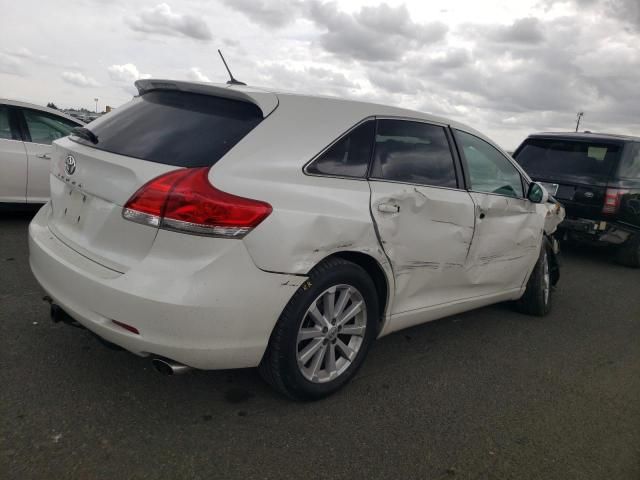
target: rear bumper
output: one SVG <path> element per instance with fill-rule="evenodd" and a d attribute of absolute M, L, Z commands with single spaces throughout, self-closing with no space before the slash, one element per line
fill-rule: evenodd
<path fill-rule="evenodd" d="M 595 220 L 580 218 L 565 218 L 558 228 L 576 239 L 606 244 L 619 245 L 624 243 L 633 236 L 639 234 L 631 228 L 614 222 L 610 222 L 602 220 Z"/>
<path fill-rule="evenodd" d="M 50 207 L 46 204 L 32 220 L 29 229 L 30 263 L 34 276 L 53 300 L 78 322 L 104 339 L 141 356 L 155 355 L 165 357 L 195 368 L 216 369 L 251 367 L 258 365 L 264 353 L 272 330 L 284 307 L 305 277 L 270 273 L 259 270 L 251 260 L 242 241 L 191 236 L 165 231 L 160 232 L 147 256 L 123 274 L 109 269 L 77 253 L 52 234 L 47 225 Z M 132 333 L 115 324 L 114 320 L 133 326 L 141 333 Z"/>

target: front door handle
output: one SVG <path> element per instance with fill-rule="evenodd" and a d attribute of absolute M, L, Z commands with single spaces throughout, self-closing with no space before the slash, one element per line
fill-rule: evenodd
<path fill-rule="evenodd" d="M 399 205 L 388 203 L 380 203 L 382 204 L 378 204 L 377 208 L 379 212 L 386 213 L 398 213 L 400 209 Z"/>
<path fill-rule="evenodd" d="M 51 159 L 50 155 L 45 153 L 46 154 L 37 154 L 36 157 L 38 158 L 50 160 Z"/>

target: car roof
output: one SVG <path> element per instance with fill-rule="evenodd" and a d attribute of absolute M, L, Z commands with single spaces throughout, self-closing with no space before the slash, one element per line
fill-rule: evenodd
<path fill-rule="evenodd" d="M 9 105 L 19 107 L 27 108 L 41 111 L 53 114 L 64 118 L 74 122 L 80 126 L 84 125 L 81 121 L 59 110 L 54 109 L 31 103 L 27 102 L 0 98 L 0 105 Z"/>
<path fill-rule="evenodd" d="M 183 81 L 168 79 L 145 79 L 134 82 L 141 94 L 155 90 L 175 90 L 219 96 L 249 102 L 258 106 L 266 118 L 278 105 L 280 100 L 298 104 L 303 108 L 305 103 L 314 103 L 321 102 L 328 108 L 334 108 L 336 112 L 343 111 L 351 105 L 353 109 L 358 111 L 363 117 L 374 116 L 382 117 L 386 116 L 427 121 L 447 125 L 467 132 L 481 138 L 505 153 L 503 149 L 489 138 L 480 132 L 460 122 L 418 111 L 358 100 L 336 97 L 295 93 L 266 88 L 250 86 Z"/>
<path fill-rule="evenodd" d="M 623 142 L 630 141 L 640 141 L 640 137 L 630 135 L 603 133 L 591 132 L 585 131 L 587 132 L 543 132 L 532 134 L 530 134 L 528 138 L 549 138 L 573 140 L 585 141 L 586 140 L 594 140 Z"/>

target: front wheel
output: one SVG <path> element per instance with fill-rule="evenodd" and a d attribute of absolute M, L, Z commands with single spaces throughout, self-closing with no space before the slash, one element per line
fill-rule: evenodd
<path fill-rule="evenodd" d="M 322 398 L 336 392 L 353 377 L 361 365 L 377 332 L 379 313 L 378 301 L 375 286 L 368 274 L 359 265 L 335 257 L 326 261 L 314 268 L 306 281 L 294 295 L 285 308 L 272 334 L 267 350 L 259 368 L 264 379 L 275 388 L 291 398 L 310 400 Z"/>
<path fill-rule="evenodd" d="M 552 286 L 549 256 L 546 246 L 543 244 L 538 260 L 530 277 L 524 294 L 516 303 L 516 308 L 522 313 L 535 316 L 544 316 L 548 314 L 551 309 L 551 298 Z"/>

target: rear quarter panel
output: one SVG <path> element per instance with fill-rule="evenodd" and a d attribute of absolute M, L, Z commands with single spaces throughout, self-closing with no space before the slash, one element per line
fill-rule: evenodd
<path fill-rule="evenodd" d="M 367 180 L 349 179 L 306 175 L 302 170 L 305 164 L 356 123 L 371 115 L 371 107 L 364 104 L 340 102 L 336 100 L 289 96 L 281 97 L 278 108 L 214 166 L 210 174 L 210 180 L 217 188 L 234 194 L 269 202 L 273 208 L 272 214 L 243 240 L 257 267 L 266 271 L 305 274 L 324 258 L 336 252 L 345 251 L 361 252 L 371 256 L 386 270 L 388 279 L 392 278 L 386 257 L 379 244 L 370 213 L 370 189 Z"/>

